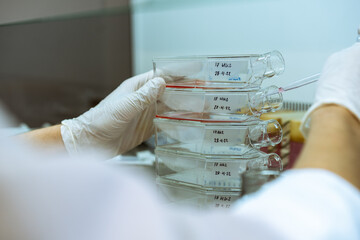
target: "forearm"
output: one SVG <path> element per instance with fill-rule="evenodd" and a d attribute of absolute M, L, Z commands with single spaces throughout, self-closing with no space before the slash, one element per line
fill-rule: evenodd
<path fill-rule="evenodd" d="M 307 142 L 298 160 L 295 165 L 295 168 L 320 168 L 328 170 L 337 174 L 351 183 L 359 189 L 360 189 L 360 178 L 359 174 L 360 166 L 360 124 L 357 118 L 346 109 L 336 105 L 328 105 L 319 108 L 314 111 L 311 116 L 311 126 Z"/>
<path fill-rule="evenodd" d="M 65 148 L 61 135 L 61 125 L 57 125 L 49 127 L 35 130 L 16 136 L 16 138 L 29 144 L 36 147 L 43 147 L 47 149 L 54 149 L 66 151 Z"/>

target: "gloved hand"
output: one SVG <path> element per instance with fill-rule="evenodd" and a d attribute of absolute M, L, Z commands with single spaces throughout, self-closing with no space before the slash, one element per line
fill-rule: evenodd
<path fill-rule="evenodd" d="M 61 134 L 67 151 L 72 155 L 90 150 L 102 151 L 106 157 L 111 157 L 125 152 L 140 144 L 151 136 L 154 130 L 153 121 L 155 114 L 155 103 L 157 99 L 162 93 L 165 87 L 165 81 L 161 78 L 153 78 L 153 72 L 152 71 L 133 77 L 125 81 L 116 89 L 95 107 L 76 118 L 62 121 Z"/>
<path fill-rule="evenodd" d="M 326 104 L 337 104 L 346 108 L 354 114 L 360 120 L 360 43 L 356 43 L 349 48 L 345 49 L 330 56 L 326 62 L 318 83 L 314 103 L 307 112 L 304 117 L 300 129 L 304 136 L 307 137 L 310 124 L 311 113 L 320 106 Z"/>

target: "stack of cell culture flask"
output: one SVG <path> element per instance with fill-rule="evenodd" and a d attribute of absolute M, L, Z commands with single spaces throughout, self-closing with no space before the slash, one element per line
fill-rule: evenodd
<path fill-rule="evenodd" d="M 282 93 L 273 94 L 278 88 L 274 86 L 262 89 L 261 84 L 263 80 L 282 73 L 284 69 L 284 61 L 278 50 L 269 53 L 261 54 L 226 56 L 200 56 L 165 58 L 155 58 L 153 62 L 155 75 L 164 78 L 167 84 L 163 95 L 157 103 L 155 123 L 156 131 L 156 146 L 155 150 L 156 160 L 157 185 L 170 201 L 186 203 L 200 207 L 230 207 L 232 202 L 241 196 L 242 188 L 242 182 L 241 173 L 257 168 L 261 170 L 273 169 L 282 170 L 282 165 L 279 156 L 275 154 L 265 154 L 259 148 L 279 144 L 282 138 L 282 130 L 278 122 L 274 120 L 263 121 L 259 118 L 262 113 L 272 112 L 280 109 L 282 105 Z"/>

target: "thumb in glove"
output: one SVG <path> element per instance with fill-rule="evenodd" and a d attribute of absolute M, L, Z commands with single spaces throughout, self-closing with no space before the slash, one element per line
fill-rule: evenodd
<path fill-rule="evenodd" d="M 69 120 L 64 120 L 62 123 L 61 132 L 65 146 L 70 154 L 80 153 L 90 149 L 103 152 L 108 157 L 114 156 L 125 152 L 136 146 L 148 138 L 153 134 L 154 127 L 152 121 L 155 115 L 155 102 L 162 93 L 166 84 L 162 78 L 155 78 L 147 81 L 142 87 L 135 91 L 131 89 L 127 91 L 127 84 L 123 84 L 96 106 L 77 118 Z"/>

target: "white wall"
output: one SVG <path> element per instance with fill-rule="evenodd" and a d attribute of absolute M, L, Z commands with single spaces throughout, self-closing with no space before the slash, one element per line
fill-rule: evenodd
<path fill-rule="evenodd" d="M 346 47 L 353 43 L 356 38 L 357 29 L 360 23 L 360 0 L 305 0 L 301 1 L 291 0 L 276 0 L 206 1 L 202 0 L 181 2 L 173 0 L 148 0 L 152 4 L 134 8 L 132 17 L 133 25 L 133 59 L 134 73 L 140 73 L 152 69 L 152 58 L 156 56 L 164 56 L 212 54 L 263 53 L 276 49 L 283 53 L 286 63 L 286 69 L 283 75 L 264 82 L 264 86 L 275 84 L 281 86 L 305 76 L 320 72 L 324 62 L 331 53 Z M 315 90 L 314 85 L 283 94 L 286 100 L 293 101 L 312 102 Z"/>

